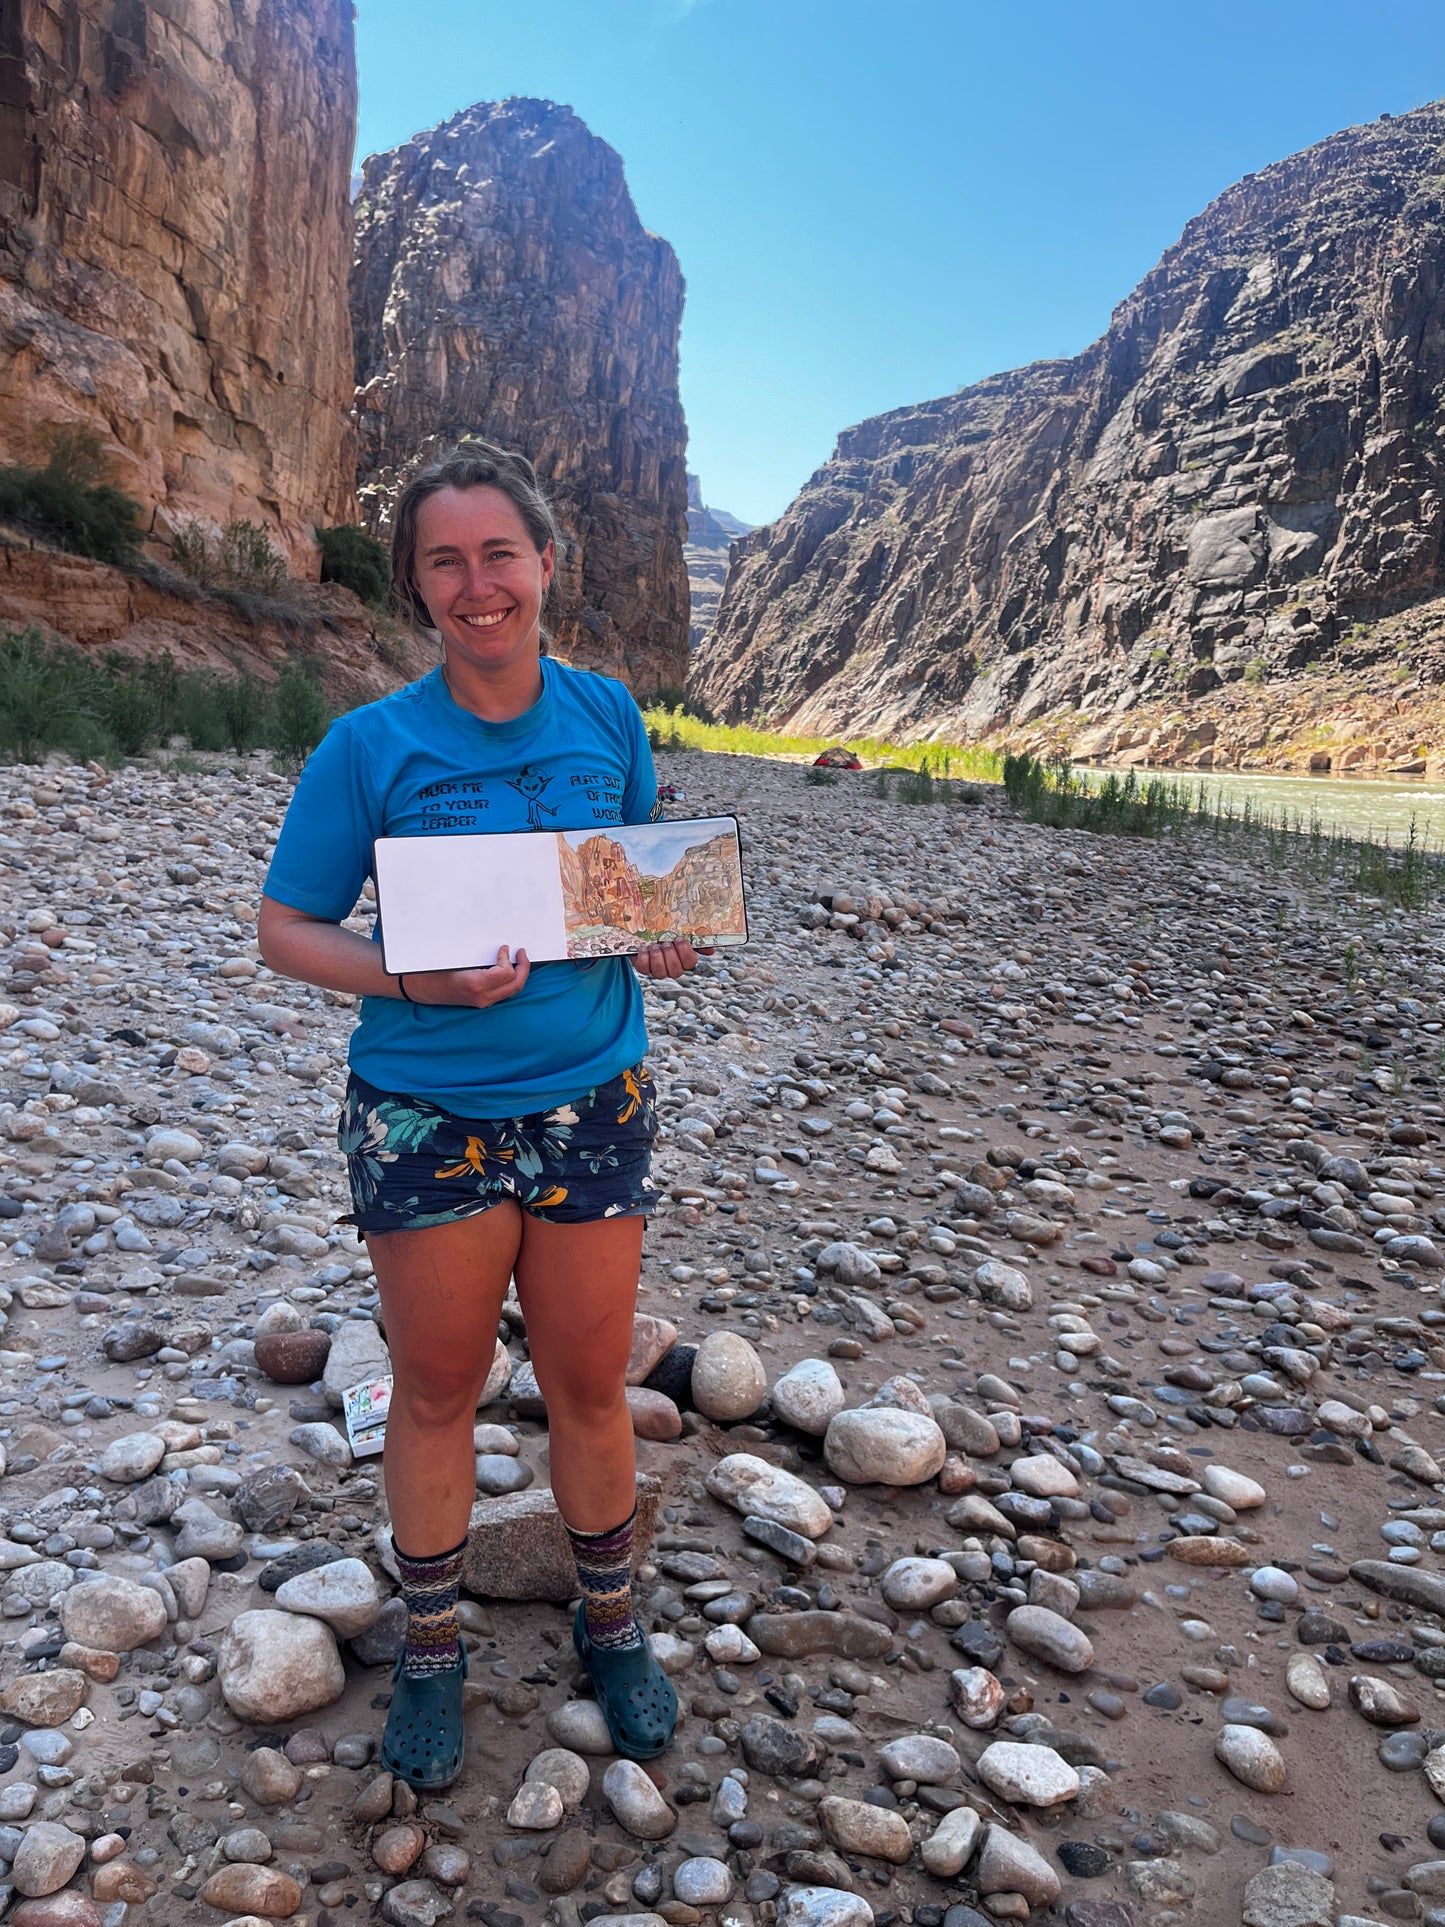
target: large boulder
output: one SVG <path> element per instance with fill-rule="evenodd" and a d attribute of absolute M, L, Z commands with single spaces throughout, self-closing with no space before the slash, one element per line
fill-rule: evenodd
<path fill-rule="evenodd" d="M 461 1582 L 466 1591 L 481 1597 L 565 1603 L 577 1596 L 578 1585 L 575 1562 L 552 1491 L 546 1487 L 479 1500 L 472 1510 Z M 637 1480 L 637 1512 L 633 1548 L 634 1569 L 642 1560 L 655 1532 L 662 1488 L 659 1479 L 642 1473 Z"/>
<path fill-rule="evenodd" d="M 293 1720 L 335 1703 L 345 1689 L 345 1673 L 332 1629 L 320 1619 L 272 1609 L 255 1609 L 240 1613 L 226 1631 L 219 1653 L 218 1672 L 223 1697 L 236 1716 L 257 1724 L 269 1725 Z"/>

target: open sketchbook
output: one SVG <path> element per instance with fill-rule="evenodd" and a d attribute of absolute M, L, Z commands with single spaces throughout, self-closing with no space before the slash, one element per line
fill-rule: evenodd
<path fill-rule="evenodd" d="M 491 966 L 502 944 L 536 962 L 628 955 L 653 943 L 681 937 L 703 946 L 739 945 L 748 940 L 737 819 L 720 816 L 578 830 L 378 838 L 374 844 L 374 869 L 385 967 L 391 974 Z"/>

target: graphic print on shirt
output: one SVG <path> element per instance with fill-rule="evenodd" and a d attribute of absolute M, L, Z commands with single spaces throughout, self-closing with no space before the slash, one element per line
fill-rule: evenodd
<path fill-rule="evenodd" d="M 529 830 L 543 829 L 541 816 L 556 817 L 558 808 L 541 803 L 541 797 L 550 786 L 552 778 L 545 775 L 532 764 L 528 764 L 513 778 L 504 779 L 509 787 L 515 790 L 527 804 Z"/>
<path fill-rule="evenodd" d="M 483 794 L 483 779 L 471 778 L 435 782 L 418 791 L 423 833 L 476 828 L 478 821 L 477 813 L 491 807 Z"/>

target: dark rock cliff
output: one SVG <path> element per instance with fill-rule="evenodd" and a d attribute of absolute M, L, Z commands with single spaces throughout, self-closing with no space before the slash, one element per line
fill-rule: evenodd
<path fill-rule="evenodd" d="M 370 526 L 385 533 L 395 484 L 414 458 L 471 433 L 523 449 L 535 463 L 569 538 L 549 613 L 559 657 L 625 678 L 638 694 L 685 680 L 688 642 L 685 428 L 678 391 L 678 340 L 684 285 L 673 250 L 638 221 L 617 155 L 565 107 L 516 99 L 473 107 L 389 153 L 369 158 L 355 209 L 358 248 L 350 287 L 356 352 L 360 499 Z"/>
<path fill-rule="evenodd" d="M 1445 416 L 1445 104 L 1345 131 L 1232 187 L 1197 218 L 1113 317 L 1106 335 L 1074 360 L 1037 364 L 851 428 L 784 516 L 739 544 L 715 626 L 695 656 L 692 687 L 717 712 L 813 727 L 959 736 L 1068 714 L 1117 715 L 1139 701 L 1278 676 L 1327 651 L 1342 629 L 1440 590 Z"/>

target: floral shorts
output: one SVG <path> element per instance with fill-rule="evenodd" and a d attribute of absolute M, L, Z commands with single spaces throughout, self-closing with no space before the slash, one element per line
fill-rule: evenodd
<path fill-rule="evenodd" d="M 649 1166 L 656 1126 L 654 1083 L 641 1063 L 574 1100 L 536 1114 L 504 1119 L 461 1119 L 426 1099 L 386 1094 L 351 1073 L 338 1129 L 338 1143 L 347 1160 L 356 1224 L 363 1233 L 425 1228 L 468 1218 L 510 1198 L 537 1218 L 561 1224 L 649 1214 L 657 1201 Z"/>

